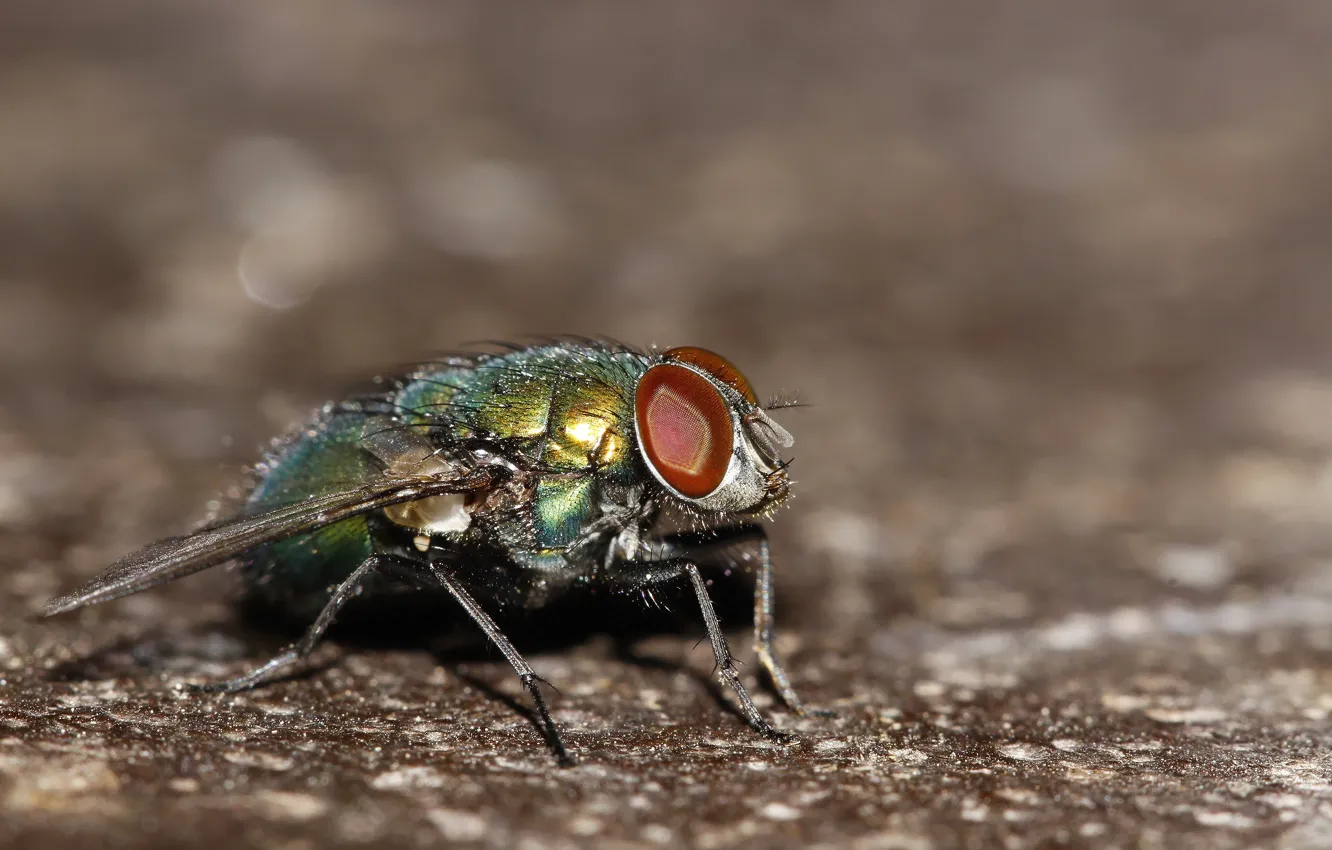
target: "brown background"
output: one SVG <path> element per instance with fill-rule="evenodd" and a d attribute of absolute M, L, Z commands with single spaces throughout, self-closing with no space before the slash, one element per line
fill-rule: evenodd
<path fill-rule="evenodd" d="M 946 848 L 951 847 L 1332 847 L 1332 571 L 1332 283 L 1332 7 L 1324 2 L 865 2 L 481 3 L 330 0 L 62 3 L 7 0 L 0 9 L 0 842 L 27 847 L 434 845 Z M 534 657 L 583 766 L 558 772 L 520 710 L 509 670 L 494 658 L 456 665 L 410 649 L 325 648 L 320 673 L 237 698 L 183 697 L 170 683 L 237 672 L 267 652 L 232 624 L 224 572 L 47 623 L 25 619 L 44 600 L 146 540 L 190 527 L 267 437 L 350 379 L 469 340 L 566 331 L 717 348 L 738 362 L 764 394 L 797 390 L 813 406 L 782 416 L 796 436 L 797 499 L 773 527 L 787 655 L 806 696 L 841 713 L 830 723 L 773 715 L 802 738 L 786 750 L 759 741 L 705 688 L 711 657 L 690 638 L 655 638 L 644 649 L 664 665 L 617 661 L 603 640 Z"/>

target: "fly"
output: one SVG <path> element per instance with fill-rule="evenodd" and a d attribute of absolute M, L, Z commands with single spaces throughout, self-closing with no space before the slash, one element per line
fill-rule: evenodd
<path fill-rule="evenodd" d="M 772 562 L 762 521 L 784 502 L 791 486 L 780 453 L 794 441 L 770 416 L 741 372 L 721 355 L 694 346 L 647 352 L 611 342 L 564 338 L 492 353 L 448 356 L 381 383 L 375 394 L 326 404 L 298 431 L 277 440 L 256 470 L 255 483 L 237 514 L 189 534 L 157 541 L 123 558 L 73 592 L 48 602 L 43 612 L 52 615 L 131 594 L 234 560 L 241 569 L 247 597 L 311 623 L 302 638 L 273 659 L 232 680 L 190 687 L 232 693 L 270 682 L 307 658 L 344 606 L 373 604 L 395 590 L 443 590 L 508 660 L 535 704 L 542 732 L 562 763 L 573 761 L 539 687 L 543 683 L 487 611 L 536 611 L 561 599 L 592 598 L 598 590 L 632 595 L 655 607 L 659 588 L 682 582 L 693 590 L 722 679 L 730 686 L 750 727 L 769 738 L 784 738 L 760 713 L 737 673 L 699 563 L 725 548 L 745 543 L 755 550 L 754 649 L 783 704 L 800 715 L 807 712 L 773 650 Z M 686 517 L 693 530 L 667 533 L 660 520 L 668 512 Z"/>

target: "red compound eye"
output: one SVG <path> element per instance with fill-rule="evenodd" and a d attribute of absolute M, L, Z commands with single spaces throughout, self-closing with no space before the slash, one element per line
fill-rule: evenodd
<path fill-rule="evenodd" d="M 747 379 L 732 363 L 720 355 L 706 349 L 690 346 L 667 349 L 662 356 L 664 360 L 688 363 L 711 374 L 720 381 L 732 387 L 751 403 L 757 405 L 758 401 L 755 392 Z"/>
<path fill-rule="evenodd" d="M 703 376 L 683 366 L 665 363 L 650 368 L 640 380 L 636 391 L 635 408 L 637 430 L 647 460 L 666 483 L 687 498 L 700 498 L 714 491 L 721 484 L 729 465 L 733 447 L 733 425 L 731 413 L 721 393 Z"/>

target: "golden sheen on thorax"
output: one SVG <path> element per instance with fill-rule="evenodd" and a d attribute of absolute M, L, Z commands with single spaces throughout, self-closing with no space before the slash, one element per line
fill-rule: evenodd
<path fill-rule="evenodd" d="M 628 451 L 632 438 L 632 400 L 622 387 L 595 382 L 559 385 L 552 390 L 550 413 L 555 426 L 547 429 L 547 454 L 544 459 L 556 468 L 616 467 L 629 461 Z"/>

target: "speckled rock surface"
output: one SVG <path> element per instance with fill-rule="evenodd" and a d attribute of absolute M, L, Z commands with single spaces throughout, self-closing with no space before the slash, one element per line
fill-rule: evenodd
<path fill-rule="evenodd" d="M 0 845 L 16 847 L 365 846 L 813 848 L 1320 848 L 1332 846 L 1332 423 L 1330 18 L 1325 3 L 1117 3 L 1073 12 L 1051 2 L 828 4 L 818 19 L 783 3 L 510 4 L 129 0 L 67 12 L 38 0 L 9 0 L 0 12 Z M 763 394 L 797 390 L 813 405 L 782 417 L 796 436 L 796 499 L 773 526 L 782 648 L 803 695 L 838 716 L 806 721 L 761 703 L 796 740 L 779 746 L 754 737 L 730 708 L 696 634 L 650 636 L 627 651 L 605 634 L 526 643 L 580 764 L 561 771 L 539 741 L 509 668 L 492 655 L 389 641 L 328 643 L 308 674 L 238 697 L 187 695 L 177 685 L 239 673 L 281 644 L 236 620 L 225 570 L 51 621 L 31 618 L 42 602 L 149 539 L 184 530 L 235 489 L 256 450 L 315 403 L 365 374 L 470 340 L 563 331 L 717 348 L 739 363 Z M 744 612 L 727 615 L 743 649 Z"/>

